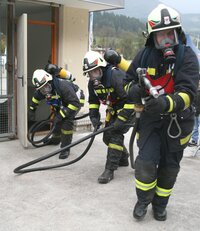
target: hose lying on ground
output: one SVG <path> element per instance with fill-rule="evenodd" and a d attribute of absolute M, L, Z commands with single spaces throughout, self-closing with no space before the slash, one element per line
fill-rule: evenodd
<path fill-rule="evenodd" d="M 93 133 L 86 136 L 76 141 L 65 147 L 61 148 L 46 155 L 29 162 L 22 165 L 14 169 L 14 173 L 18 174 L 21 173 L 27 173 L 37 171 L 42 171 L 46 170 L 53 169 L 70 165 L 78 161 L 84 157 L 90 148 L 94 140 L 95 136 L 103 132 L 113 129 L 113 126 L 108 126 L 110 127 L 107 127 L 97 130 L 98 128 L 95 129 Z M 83 153 L 75 159 L 71 161 L 69 161 L 65 163 L 54 165 L 47 166 L 41 167 L 32 168 L 24 169 L 25 168 L 47 159 L 54 156 L 62 151 L 63 151 L 72 147 L 88 139 L 90 138 L 92 138 L 91 139 L 88 145 Z M 131 166 L 134 170 L 134 159 L 133 146 L 134 140 L 136 133 L 137 128 L 135 128 L 138 123 L 137 119 L 134 124 L 134 128 L 132 132 L 130 141 L 129 145 L 129 149 L 131 162 Z M 128 126 L 133 126 L 133 124 L 125 124 Z"/>
<path fill-rule="evenodd" d="M 101 133 L 109 130 L 113 128 L 112 126 L 104 128 L 97 130 L 96 129 L 93 133 L 86 136 L 78 140 L 63 148 L 61 148 L 46 155 L 29 162 L 18 167 L 14 169 L 14 173 L 25 173 L 37 171 L 41 171 L 51 169 L 62 167 L 73 164 L 81 159 L 85 156 L 92 144 L 94 140 L 95 136 Z M 92 138 L 91 139 L 87 147 L 83 153 L 80 156 L 73 160 L 66 163 L 59 164 L 55 165 L 40 167 L 35 168 L 23 169 L 25 168 L 32 165 L 42 161 L 56 155 L 57 154 L 78 144 L 88 139 L 90 138 Z"/>
<path fill-rule="evenodd" d="M 53 134 L 55 127 L 56 126 L 51 118 L 52 118 L 53 113 L 51 113 L 49 117 L 47 119 L 40 121 L 37 122 L 32 125 L 29 130 L 27 136 L 28 141 L 35 147 L 42 147 L 48 145 L 48 144 L 51 140 L 51 135 Z M 38 131 L 42 130 L 43 127 L 45 127 L 48 126 L 50 127 L 50 129 L 46 136 L 38 140 L 34 140 L 35 135 Z M 88 116 L 90 114 L 88 113 L 85 114 L 81 116 L 75 117 L 74 120 L 77 120 L 82 119 Z"/>

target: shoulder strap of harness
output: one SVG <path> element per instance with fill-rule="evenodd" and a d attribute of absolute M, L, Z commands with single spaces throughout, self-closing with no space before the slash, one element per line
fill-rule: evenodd
<path fill-rule="evenodd" d="M 150 47 L 145 47 L 145 48 L 142 53 L 140 61 L 140 66 L 141 68 L 145 68 L 147 65 L 147 61 L 148 57 L 150 54 L 152 50 L 152 48 Z"/>
<path fill-rule="evenodd" d="M 106 86 L 104 87 L 110 87 L 111 85 L 112 71 L 117 68 L 113 66 L 109 66 L 106 73 Z"/>
<path fill-rule="evenodd" d="M 184 56 L 185 46 L 183 44 L 179 44 L 178 47 L 177 55 L 174 69 L 174 76 L 175 76 L 179 69 L 183 61 Z"/>
<path fill-rule="evenodd" d="M 54 76 L 53 79 L 53 86 L 55 90 L 58 94 L 58 95 L 62 95 L 61 94 L 58 84 L 58 80 L 59 81 L 57 77 Z"/>

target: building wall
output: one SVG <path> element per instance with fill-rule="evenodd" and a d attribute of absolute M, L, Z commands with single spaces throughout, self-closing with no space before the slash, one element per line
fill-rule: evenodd
<path fill-rule="evenodd" d="M 65 7 L 60 7 L 60 16 L 59 29 L 60 33 L 59 38 L 59 47 L 58 64 L 63 67 L 67 68 L 76 77 L 76 81 L 79 86 L 86 92 L 87 86 L 87 77 L 83 76 L 82 69 L 82 61 L 85 54 L 88 50 L 88 32 L 89 14 L 88 10 Z"/>

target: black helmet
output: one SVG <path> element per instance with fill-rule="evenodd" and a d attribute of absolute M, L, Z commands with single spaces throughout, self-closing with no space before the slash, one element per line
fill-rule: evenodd
<path fill-rule="evenodd" d="M 47 64 L 45 67 L 45 71 L 52 75 L 58 75 L 60 71 L 60 69 L 57 65 L 53 64 Z"/>

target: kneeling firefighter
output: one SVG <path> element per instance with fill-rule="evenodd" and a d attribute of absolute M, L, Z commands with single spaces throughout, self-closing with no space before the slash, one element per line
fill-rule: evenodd
<path fill-rule="evenodd" d="M 49 143 L 52 144 L 59 144 L 61 141 L 61 148 L 65 147 L 72 142 L 74 119 L 83 104 L 84 96 L 83 91 L 76 85 L 71 81 L 69 81 L 65 78 L 59 78 L 59 76 L 53 76 L 44 70 L 42 69 L 38 69 L 33 72 L 32 83 L 37 88 L 32 99 L 32 103 L 29 109 L 29 113 L 30 117 L 33 117 L 38 106 L 41 100 L 45 99 L 47 104 L 51 106 L 51 108 L 55 113 L 54 123 L 57 123 L 51 139 Z M 70 153 L 70 149 L 62 151 L 59 156 L 60 159 L 64 159 L 68 157 Z"/>
<path fill-rule="evenodd" d="M 194 120 L 194 110 L 192 104 L 197 91 L 199 76 L 199 67 L 197 58 L 194 52 L 189 46 L 185 46 L 186 41 L 181 25 L 179 13 L 175 10 L 160 3 L 148 16 L 147 27 L 148 35 L 145 47 L 136 56 L 128 68 L 127 73 L 127 79 L 132 80 L 129 86 L 128 97 L 128 102 L 136 105 L 140 104 L 144 106 L 144 110 L 141 114 L 138 129 L 138 135 L 137 144 L 139 148 L 139 153 L 136 159 L 135 166 L 135 182 L 137 199 L 133 212 L 134 219 L 143 219 L 147 211 L 147 207 L 151 202 L 154 216 L 156 220 L 162 221 L 166 220 L 167 216 L 166 208 L 176 180 L 180 167 L 180 162 L 183 156 L 183 152 L 189 142 L 193 128 Z M 156 98 L 149 96 L 149 90 L 143 90 L 145 85 L 144 80 L 141 76 L 145 76 L 156 89 L 160 95 Z M 120 57 L 118 57 L 116 62 L 120 63 Z M 126 109 L 121 110 L 126 112 Z"/>
<path fill-rule="evenodd" d="M 100 176 L 98 179 L 98 183 L 107 183 L 113 179 L 114 175 L 114 171 L 120 166 L 128 166 L 129 164 L 128 159 L 129 155 L 124 145 L 124 134 L 128 131 L 128 127 L 123 125 L 123 126 L 119 128 L 118 119 L 117 119 L 120 115 L 120 111 L 126 103 L 127 95 L 124 89 L 124 83 L 125 73 L 116 68 L 112 65 L 106 63 L 106 62 L 100 53 L 93 51 L 88 51 L 84 57 L 83 62 L 83 70 L 84 74 L 88 74 L 89 80 L 88 84 L 89 98 L 89 113 L 90 119 L 94 127 L 99 126 L 100 122 L 100 114 L 99 109 L 101 104 L 107 105 L 105 127 L 110 126 L 114 124 L 115 129 L 104 132 L 103 137 L 104 143 L 108 146 L 107 153 L 107 159 L 104 172 Z M 133 112 L 133 105 L 126 105 L 127 108 Z M 127 117 L 122 119 L 127 120 Z"/>

